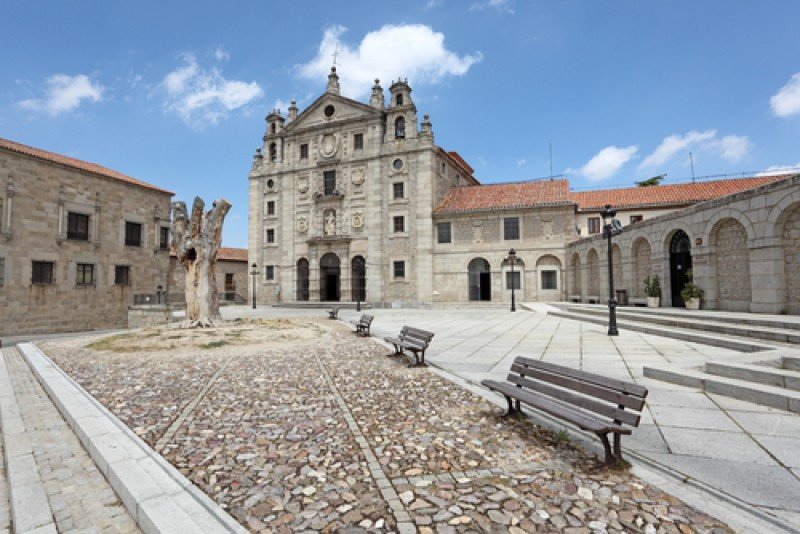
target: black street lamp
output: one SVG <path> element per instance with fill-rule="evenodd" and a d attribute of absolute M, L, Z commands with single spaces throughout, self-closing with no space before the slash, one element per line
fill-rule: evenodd
<path fill-rule="evenodd" d="M 256 291 L 257 277 L 259 273 L 257 268 L 257 264 L 253 262 L 251 274 L 253 278 L 252 284 L 253 288 L 252 291 L 252 308 L 256 310 Z"/>
<path fill-rule="evenodd" d="M 160 304 L 161 302 L 161 298 L 163 286 L 162 285 L 158 285 L 156 291 L 157 299 L 157 303 Z M 165 303 L 166 305 L 166 300 Z"/>
<path fill-rule="evenodd" d="M 604 222 L 603 235 L 607 238 L 608 246 L 608 261 L 609 297 L 608 301 L 609 313 L 609 321 L 608 336 L 619 336 L 616 319 L 616 314 L 615 310 L 617 303 L 615 296 L 613 274 L 613 259 L 611 238 L 621 232 L 621 225 L 618 220 L 614 219 L 616 212 L 610 205 L 606 205 L 601 213 Z"/>
<path fill-rule="evenodd" d="M 509 252 L 508 258 L 510 263 L 511 269 L 511 305 L 510 312 L 516 312 L 515 299 L 515 285 L 514 268 L 516 257 L 516 251 L 512 248 Z"/>

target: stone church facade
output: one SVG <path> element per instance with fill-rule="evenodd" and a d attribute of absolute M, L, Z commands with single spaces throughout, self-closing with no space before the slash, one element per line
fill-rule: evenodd
<path fill-rule="evenodd" d="M 255 153 L 249 178 L 249 261 L 256 264 L 258 302 L 266 303 L 364 301 L 378 307 L 425 306 L 447 303 L 479 302 L 508 303 L 513 286 L 518 300 L 555 301 L 575 297 L 604 299 L 605 268 L 598 244 L 602 224 L 600 213 L 606 203 L 617 206 L 619 221 L 638 232 L 641 227 L 654 228 L 657 221 L 692 214 L 693 206 L 784 180 L 778 176 L 573 193 L 566 179 L 549 179 L 516 183 L 480 184 L 469 165 L 456 153 L 437 146 L 428 114 L 419 122 L 409 83 L 399 79 L 389 86 L 388 103 L 377 79 L 368 105 L 342 96 L 334 67 L 328 78 L 327 90 L 301 113 L 293 102 L 285 118 L 277 110 L 269 114 L 262 147 Z M 704 241 L 703 258 L 697 256 L 697 282 L 718 285 L 708 293 L 707 306 L 758 311 L 795 309 L 774 291 L 766 295 L 758 280 L 750 292 L 761 300 L 738 294 L 748 273 L 764 272 L 764 263 L 719 283 L 723 268 L 705 269 L 702 262 L 719 261 L 713 251 L 722 246 L 729 258 L 748 253 L 747 262 L 764 252 L 749 250 L 753 237 L 742 247 L 743 233 L 735 231 L 733 220 L 747 226 L 734 215 Z M 615 249 L 615 274 L 633 297 L 643 296 L 638 280 L 651 271 L 664 273 L 669 269 L 660 236 L 656 243 L 632 242 Z M 777 199 L 772 195 L 751 202 L 772 203 Z M 512 248 L 517 253 L 513 268 L 508 258 Z M 781 273 L 794 273 L 791 261 Z M 781 281 L 782 287 L 794 287 L 792 281 Z M 667 297 L 665 304 L 680 304 Z M 780 245 L 768 252 L 776 256 Z M 788 189 L 796 194 L 795 182 Z"/>

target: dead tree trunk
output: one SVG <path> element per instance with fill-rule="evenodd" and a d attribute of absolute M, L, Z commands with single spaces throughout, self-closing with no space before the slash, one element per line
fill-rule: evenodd
<path fill-rule="evenodd" d="M 204 213 L 204 202 L 197 196 L 193 204 L 191 218 L 187 220 L 187 211 L 185 202 L 173 202 L 172 207 L 173 212 L 172 235 L 172 247 L 185 270 L 186 319 L 181 326 L 187 328 L 214 326 L 222 321 L 219 309 L 215 269 L 218 251 L 220 246 L 224 219 L 231 206 L 227 200 L 221 199 L 214 202 L 211 210 Z"/>

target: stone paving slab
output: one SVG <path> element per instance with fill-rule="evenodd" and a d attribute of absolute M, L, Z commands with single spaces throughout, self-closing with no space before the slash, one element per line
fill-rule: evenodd
<path fill-rule="evenodd" d="M 410 369 L 381 345 L 355 336 L 340 323 L 320 321 L 327 332 L 310 341 L 282 346 L 232 347 L 177 352 L 196 359 L 195 368 L 202 369 L 204 362 L 231 360 L 198 403 L 187 402 L 174 416 L 183 420 L 174 435 L 163 444 L 163 455 L 250 530 L 285 532 L 311 529 L 327 532 L 355 529 L 374 531 L 469 532 L 480 530 L 521 533 L 535 523 L 541 531 L 633 530 L 675 532 L 725 530 L 724 525 L 623 471 L 596 470 L 592 454 L 553 439 L 553 435 L 525 420 L 504 419 L 496 405 L 442 377 L 431 369 Z M 90 349 L 76 341 L 66 346 L 48 345 L 45 350 L 78 382 L 91 381 L 98 398 L 113 399 L 107 388 L 124 387 L 136 408 L 122 407 L 131 427 L 166 429 L 161 414 L 148 404 L 160 402 L 154 391 L 167 391 L 177 360 L 149 361 L 146 354 L 124 353 L 131 367 L 142 370 L 135 378 L 138 390 L 127 384 L 122 365 L 104 365 L 108 387 L 89 375 L 96 364 L 124 356 Z"/>

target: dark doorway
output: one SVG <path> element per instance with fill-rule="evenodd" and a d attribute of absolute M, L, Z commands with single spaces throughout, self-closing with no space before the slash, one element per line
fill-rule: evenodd
<path fill-rule="evenodd" d="M 235 300 L 235 290 L 234 273 L 225 273 L 225 301 L 231 301 Z"/>
<path fill-rule="evenodd" d="M 355 256 L 352 260 L 351 264 L 352 278 L 352 288 L 351 292 L 353 301 L 366 301 L 366 264 L 364 258 L 361 256 Z"/>
<path fill-rule="evenodd" d="M 489 262 L 482 258 L 475 258 L 469 263 L 468 270 L 469 300 L 474 301 L 491 301 L 491 276 Z"/>
<path fill-rule="evenodd" d="M 340 301 L 340 261 L 337 255 L 333 253 L 327 253 L 320 259 L 320 301 Z"/>
<path fill-rule="evenodd" d="M 307 259 L 302 258 L 297 261 L 297 301 L 309 301 L 309 263 Z"/>
<path fill-rule="evenodd" d="M 673 236 L 670 243 L 670 272 L 672 307 L 682 307 L 685 305 L 681 296 L 681 292 L 688 280 L 686 273 L 692 268 L 691 245 L 688 235 L 683 230 L 678 230 Z"/>

